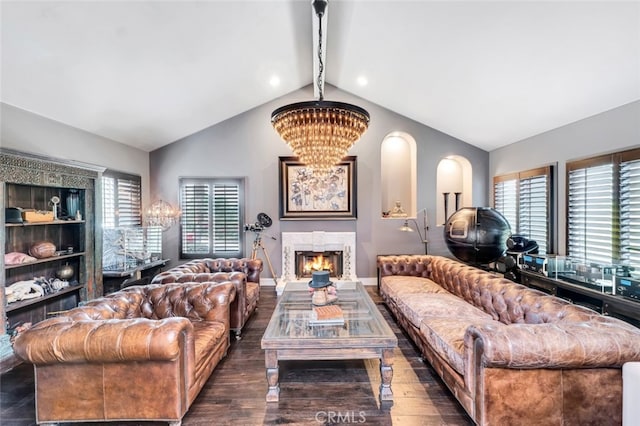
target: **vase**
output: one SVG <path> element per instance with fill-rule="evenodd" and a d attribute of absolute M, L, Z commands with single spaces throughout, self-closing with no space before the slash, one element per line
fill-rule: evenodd
<path fill-rule="evenodd" d="M 75 218 L 80 209 L 80 196 L 79 191 L 71 188 L 68 192 L 66 199 L 66 203 L 67 217 L 71 218 Z"/>

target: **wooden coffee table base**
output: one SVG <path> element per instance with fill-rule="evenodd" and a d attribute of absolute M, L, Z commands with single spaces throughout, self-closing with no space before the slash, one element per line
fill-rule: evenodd
<path fill-rule="evenodd" d="M 337 360 L 360 359 L 380 359 L 380 372 L 381 376 L 380 393 L 380 401 L 393 401 L 393 395 L 391 387 L 391 383 L 393 375 L 393 347 L 378 347 L 376 348 L 307 348 L 285 349 L 269 349 L 265 350 L 265 361 L 268 390 L 266 397 L 266 402 L 278 402 L 280 390 L 279 383 L 279 368 L 278 364 L 280 360 Z"/>

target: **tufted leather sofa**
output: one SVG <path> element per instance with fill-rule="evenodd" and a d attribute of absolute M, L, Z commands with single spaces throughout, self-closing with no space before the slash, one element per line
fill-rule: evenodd
<path fill-rule="evenodd" d="M 194 281 L 198 282 L 209 281 L 230 280 L 236 284 L 236 298 L 231 308 L 230 326 L 238 338 L 245 323 L 258 305 L 260 293 L 260 275 L 263 268 L 262 259 L 234 258 L 205 258 L 190 261 L 156 275 L 152 280 L 151 284 L 163 284 L 177 282 Z"/>
<path fill-rule="evenodd" d="M 229 344 L 229 306 L 235 295 L 235 285 L 229 282 L 221 283 L 186 283 L 163 285 L 133 286 L 92 301 L 37 324 L 17 337 L 14 346 L 15 353 L 24 360 L 34 364 L 35 378 L 36 418 L 38 423 L 149 420 L 166 421 L 173 425 L 181 425 L 181 420 L 218 363 L 226 355 Z"/>
<path fill-rule="evenodd" d="M 420 255 L 416 256 L 379 256 L 377 261 L 381 296 L 399 322 L 474 421 L 481 425 L 585 425 L 622 424 L 622 382 L 621 367 L 626 362 L 640 360 L 640 330 L 629 324 L 521 285 L 451 259 L 439 256 Z"/>

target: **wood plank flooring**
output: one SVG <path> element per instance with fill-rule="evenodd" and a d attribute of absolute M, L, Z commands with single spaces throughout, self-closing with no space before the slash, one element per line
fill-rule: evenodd
<path fill-rule="evenodd" d="M 398 337 L 399 346 L 394 355 L 393 403 L 381 405 L 378 399 L 378 388 L 380 383 L 379 360 L 329 361 L 280 361 L 280 402 L 267 404 L 265 397 L 267 388 L 264 364 L 264 354 L 260 346 L 260 341 L 277 300 L 273 288 L 262 288 L 259 308 L 244 328 L 241 341 L 233 339 L 228 355 L 218 366 L 183 419 L 183 426 L 235 425 L 245 426 L 264 425 L 322 425 L 345 424 L 418 426 L 453 425 L 467 426 L 473 423 L 427 362 L 423 362 L 418 351 L 397 325 L 377 294 L 375 286 L 367 289 Z M 4 426 L 35 425 L 34 384 L 32 365 L 23 364 L 0 376 L 0 424 Z M 124 426 L 153 426 L 166 424 L 157 422 L 119 423 Z M 59 389 L 60 397 L 73 399 L 73 395 L 65 395 L 64 389 Z M 89 425 L 99 425 L 103 423 L 85 423 Z"/>

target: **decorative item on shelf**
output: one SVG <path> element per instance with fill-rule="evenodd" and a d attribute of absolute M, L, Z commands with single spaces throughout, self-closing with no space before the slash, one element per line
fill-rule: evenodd
<path fill-rule="evenodd" d="M 147 226 L 156 226 L 161 227 L 164 232 L 172 226 L 177 223 L 182 213 L 179 209 L 175 208 L 168 203 L 162 200 L 158 200 L 151 205 L 147 211 L 145 219 Z"/>
<path fill-rule="evenodd" d="M 38 241 L 31 245 L 29 251 L 29 255 L 38 259 L 43 259 L 51 257 L 55 255 L 56 251 L 56 246 L 52 242 L 48 241 Z"/>
<path fill-rule="evenodd" d="M 22 215 L 23 221 L 30 223 L 35 223 L 50 222 L 54 220 L 54 216 L 53 211 L 40 211 L 33 209 L 22 209 Z"/>
<path fill-rule="evenodd" d="M 73 277 L 74 273 L 74 270 L 72 266 L 67 263 L 65 265 L 61 267 L 56 270 L 56 275 L 59 279 L 68 281 L 69 279 Z"/>
<path fill-rule="evenodd" d="M 8 207 L 10 208 L 5 208 L 5 223 L 17 223 L 22 224 L 23 222 L 22 213 L 20 208 L 12 207 Z"/>
<path fill-rule="evenodd" d="M 450 192 L 443 192 L 444 204 L 444 214 L 445 222 L 448 218 L 449 204 L 449 198 Z"/>
<path fill-rule="evenodd" d="M 33 283 L 42 288 L 45 295 L 52 294 L 57 292 L 65 288 L 70 286 L 70 281 L 59 278 L 55 278 L 37 277 L 39 278 L 34 278 Z"/>
<path fill-rule="evenodd" d="M 66 198 L 66 206 L 67 218 L 81 220 L 80 203 L 80 195 L 78 190 L 74 189 L 69 189 Z M 80 219 L 77 218 L 80 217 Z"/>
<path fill-rule="evenodd" d="M 58 207 L 60 203 L 60 199 L 58 196 L 54 196 L 50 199 L 50 203 L 49 203 L 52 208 L 53 216 L 53 220 L 59 220 Z"/>
<path fill-rule="evenodd" d="M 455 198 L 455 211 L 458 211 L 460 208 L 461 192 L 454 192 Z"/>
<path fill-rule="evenodd" d="M 37 259 L 24 253 L 18 252 L 8 252 L 10 253 L 5 253 L 4 258 L 5 265 L 15 265 L 32 262 L 37 261 Z"/>
<path fill-rule="evenodd" d="M 23 300 L 31 299 L 44 296 L 44 291 L 42 287 L 34 282 L 36 280 L 29 280 L 27 281 L 19 281 L 5 287 L 5 295 L 7 303 L 12 303 Z"/>
<path fill-rule="evenodd" d="M 336 302 L 338 299 L 336 288 L 329 279 L 329 271 L 314 271 L 312 274 L 312 280 L 309 282 L 309 286 L 312 291 L 312 304 L 316 306 L 321 306 L 330 304 Z"/>
<path fill-rule="evenodd" d="M 428 254 L 428 239 L 427 239 L 429 227 L 428 222 L 428 215 L 425 207 L 417 212 L 416 217 L 422 213 L 423 213 L 422 227 L 422 231 L 418 224 L 417 220 L 414 218 L 410 218 L 406 219 L 402 227 L 399 228 L 400 231 L 407 232 L 414 232 L 414 229 L 410 226 L 410 222 L 414 224 L 419 237 L 421 241 L 424 245 L 425 250 L 425 254 Z"/>
<path fill-rule="evenodd" d="M 284 106 L 273 111 L 271 118 L 271 123 L 280 136 L 291 148 L 300 161 L 318 173 L 325 173 L 344 158 L 349 150 L 368 128 L 370 117 L 368 112 L 360 107 L 347 103 L 324 100 L 324 65 L 325 53 L 323 49 L 323 18 L 328 3 L 327 0 L 314 0 L 312 4 L 318 19 L 318 47 L 317 51 L 318 69 L 318 75 L 314 80 L 315 88 L 319 96 L 317 101 L 300 102 Z"/>
<path fill-rule="evenodd" d="M 407 214 L 401 204 L 401 201 L 397 201 L 396 200 L 394 206 L 390 212 L 390 216 L 393 217 L 407 217 Z"/>

